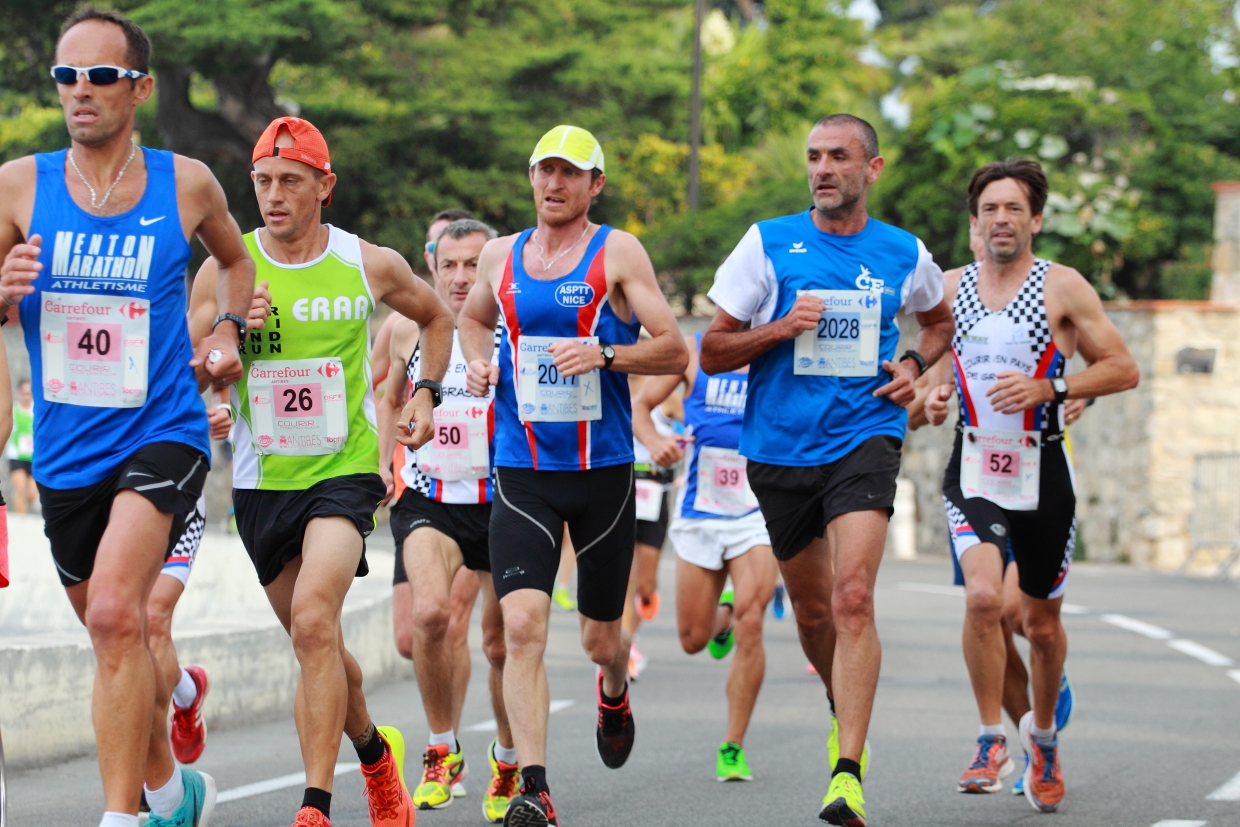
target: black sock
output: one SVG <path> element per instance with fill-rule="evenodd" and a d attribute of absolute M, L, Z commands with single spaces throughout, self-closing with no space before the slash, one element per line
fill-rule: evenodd
<path fill-rule="evenodd" d="M 521 772 L 523 781 L 523 790 L 527 789 L 531 793 L 536 793 L 540 791 L 549 793 L 549 789 L 546 779 L 546 771 L 545 766 L 537 765 L 526 766 L 521 768 Z"/>
<path fill-rule="evenodd" d="M 835 706 L 833 698 L 828 694 L 828 701 L 831 714 L 834 717 L 836 714 Z"/>
<path fill-rule="evenodd" d="M 364 765 L 374 765 L 382 759 L 385 751 L 385 746 L 372 724 L 369 730 L 369 738 L 360 744 L 355 739 L 354 746 L 360 762 Z"/>
<path fill-rule="evenodd" d="M 603 704 L 610 707 L 619 706 L 624 700 L 627 690 L 627 682 L 626 682 L 624 691 L 616 698 L 609 697 L 602 689 L 600 684 L 600 696 Z"/>
<path fill-rule="evenodd" d="M 831 777 L 841 773 L 849 773 L 859 780 L 861 777 L 861 771 L 859 763 L 850 759 L 840 758 L 837 762 Z"/>
<path fill-rule="evenodd" d="M 319 788 L 307 787 L 304 793 L 302 807 L 310 806 L 322 812 L 324 816 L 330 818 L 330 806 L 332 794 Z"/>

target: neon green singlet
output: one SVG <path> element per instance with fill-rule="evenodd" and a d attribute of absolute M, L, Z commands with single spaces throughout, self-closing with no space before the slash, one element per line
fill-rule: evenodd
<path fill-rule="evenodd" d="M 378 442 L 369 357 L 368 319 L 375 306 L 364 270 L 358 237 L 327 224 L 330 234 L 326 251 L 314 261 L 297 265 L 280 264 L 268 257 L 255 231 L 243 238 L 257 266 L 256 282 L 267 280 L 274 304 L 264 330 L 250 333 L 242 355 L 245 373 L 232 392 L 233 407 L 239 410 L 234 437 L 236 445 L 233 468 L 234 488 L 273 490 L 304 490 L 325 479 L 357 473 L 378 473 Z"/>
<path fill-rule="evenodd" d="M 15 403 L 13 407 L 13 428 L 8 448 L 7 456 L 12 459 L 27 461 L 33 461 L 33 428 L 34 424 L 33 407 L 26 409 Z"/>

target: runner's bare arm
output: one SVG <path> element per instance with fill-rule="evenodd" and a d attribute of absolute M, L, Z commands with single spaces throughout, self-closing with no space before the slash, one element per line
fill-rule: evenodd
<path fill-rule="evenodd" d="M 826 306 L 820 298 L 807 294 L 798 297 L 785 316 L 746 330 L 741 329 L 746 322 L 734 317 L 722 309 L 718 311 L 701 340 L 701 363 L 704 372 L 711 375 L 734 370 L 749 364 L 784 341 L 795 338 L 805 331 L 814 330 Z"/>
<path fill-rule="evenodd" d="M 392 463 L 398 436 L 397 424 L 408 400 L 410 387 L 405 367 L 416 345 L 419 331 L 416 323 L 397 315 L 398 321 L 392 325 L 389 340 L 389 368 L 384 396 L 377 403 L 377 420 L 380 451 L 380 475 L 390 487 L 393 482 L 393 470 Z"/>
<path fill-rule="evenodd" d="M 689 356 L 689 364 L 683 374 L 652 376 L 644 381 L 640 391 L 632 401 L 632 426 L 634 435 L 650 451 L 653 462 L 664 467 L 670 467 L 683 458 L 685 452 L 680 443 L 690 441 L 692 437 L 671 438 L 662 436 L 654 426 L 651 411 L 665 401 L 682 381 L 686 384 L 686 395 L 692 392 L 693 380 L 696 375 L 696 358 L 693 337 L 684 337 Z"/>
<path fill-rule="evenodd" d="M 498 383 L 499 367 L 491 363 L 494 346 L 494 333 L 499 317 L 494 285 L 500 280 L 505 263 L 517 236 L 512 235 L 488 241 L 479 257 L 476 280 L 457 319 L 457 329 L 463 355 L 469 367 L 467 386 L 469 392 L 477 396 L 485 396 L 489 386 Z"/>
<path fill-rule="evenodd" d="M 920 326 L 913 349 L 920 353 L 929 365 L 935 364 L 950 345 L 955 326 L 950 304 L 945 299 L 929 311 L 914 313 Z M 886 396 L 894 403 L 903 407 L 911 403 L 915 394 L 914 384 L 919 377 L 920 370 L 913 358 L 893 362 L 885 360 L 882 364 L 883 369 L 892 375 L 892 381 L 874 391 L 873 397 Z"/>
<path fill-rule="evenodd" d="M 208 257 L 201 266 L 193 281 L 191 290 L 187 320 L 192 344 L 196 346 L 201 340 L 211 334 L 211 326 L 218 314 L 216 292 L 218 269 L 214 258 Z M 268 282 L 264 280 L 254 287 L 249 310 L 246 316 L 247 329 L 251 331 L 263 331 L 271 306 L 272 298 L 268 288 Z M 194 366 L 201 392 L 210 381 L 204 365 Z"/>
<path fill-rule="evenodd" d="M 27 238 L 33 207 L 36 173 L 36 163 L 33 156 L 28 156 L 0 165 L 0 191 L 6 195 L 0 202 L 0 258 L 4 259 L 0 271 L 0 300 L 9 305 L 17 305 L 23 296 L 34 292 L 31 282 L 37 277 L 42 266 L 37 260 L 43 240 L 38 236 Z"/>
<path fill-rule="evenodd" d="M 376 383 L 376 390 L 379 390 L 380 384 L 386 379 L 390 365 L 389 359 L 391 344 L 391 333 L 394 326 L 402 317 L 399 313 L 392 312 L 386 317 L 375 335 L 370 354 L 372 371 Z"/>

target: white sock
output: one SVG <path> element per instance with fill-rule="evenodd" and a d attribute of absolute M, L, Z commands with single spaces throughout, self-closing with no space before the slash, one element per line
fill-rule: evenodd
<path fill-rule="evenodd" d="M 139 823 L 139 816 L 109 811 L 104 813 L 98 827 L 138 827 Z"/>
<path fill-rule="evenodd" d="M 1055 740 L 1056 730 L 1054 726 L 1049 729 L 1041 729 L 1031 722 L 1029 731 L 1032 738 L 1045 744 L 1049 743 Z"/>
<path fill-rule="evenodd" d="M 144 788 L 147 802 L 153 814 L 162 818 L 169 818 L 181 804 L 184 797 L 184 788 L 181 770 L 174 763 L 174 770 L 170 779 L 164 786 L 157 790 L 152 790 L 144 784 Z"/>
<path fill-rule="evenodd" d="M 1005 736 L 1005 729 L 1002 723 L 994 725 L 988 725 L 982 724 L 980 728 L 980 736 Z"/>
<path fill-rule="evenodd" d="M 447 732 L 439 734 L 431 732 L 429 737 L 428 746 L 445 745 L 449 746 L 450 750 L 455 750 L 457 747 L 456 737 L 453 729 L 449 729 Z"/>
<path fill-rule="evenodd" d="M 187 669 L 181 668 L 179 681 L 172 691 L 173 704 L 182 709 L 190 708 L 197 697 L 197 687 Z"/>
<path fill-rule="evenodd" d="M 505 748 L 497 740 L 494 745 L 494 756 L 497 761 L 510 765 L 514 765 L 518 763 L 517 753 L 515 746 L 510 748 Z"/>

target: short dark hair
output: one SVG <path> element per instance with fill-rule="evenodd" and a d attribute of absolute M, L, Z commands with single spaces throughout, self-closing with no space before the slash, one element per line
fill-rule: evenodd
<path fill-rule="evenodd" d="M 1005 160 L 987 163 L 975 171 L 969 183 L 967 191 L 969 213 L 974 216 L 978 216 L 978 203 L 984 188 L 997 181 L 1010 178 L 1021 184 L 1026 194 L 1031 212 L 1034 216 L 1042 214 L 1047 199 L 1049 188 L 1048 181 L 1040 164 L 1032 159 L 1015 157 L 1011 157 Z"/>
<path fill-rule="evenodd" d="M 878 135 L 872 125 L 863 119 L 847 113 L 837 113 L 822 118 L 815 124 L 814 128 L 830 126 L 840 124 L 850 125 L 856 128 L 860 134 L 860 138 L 867 155 L 867 161 L 878 156 L 880 152 Z"/>
<path fill-rule="evenodd" d="M 88 5 L 77 10 L 64 21 L 60 31 L 60 39 L 73 27 L 84 22 L 95 20 L 113 24 L 121 28 L 126 38 L 127 48 L 125 59 L 130 68 L 149 75 L 152 49 L 150 40 L 146 33 L 133 21 L 117 12 Z"/>
<path fill-rule="evenodd" d="M 459 240 L 475 234 L 482 234 L 489 240 L 495 239 L 498 235 L 497 231 L 485 223 L 470 218 L 456 219 L 444 228 L 435 239 L 434 259 L 436 268 L 441 241 L 446 237 Z"/>
<path fill-rule="evenodd" d="M 472 213 L 466 210 L 458 208 L 448 208 L 439 211 L 434 215 L 428 224 L 426 241 L 429 242 L 436 240 L 431 238 L 430 233 L 430 229 L 435 223 L 446 220 L 451 223 L 462 220 L 473 218 Z"/>

